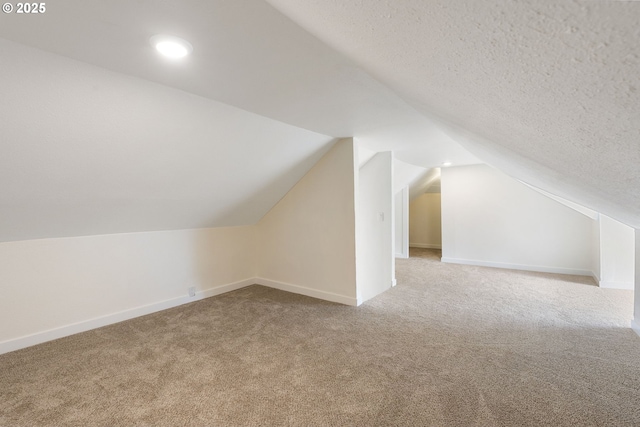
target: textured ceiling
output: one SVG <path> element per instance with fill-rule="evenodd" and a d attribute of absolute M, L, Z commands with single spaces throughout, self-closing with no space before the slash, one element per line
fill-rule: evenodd
<path fill-rule="evenodd" d="M 448 160 L 460 165 L 484 160 L 516 178 L 640 228 L 640 25 L 640 2 L 471 0 L 443 1 L 402 0 L 398 1 L 269 0 L 281 13 L 266 2 L 243 0 L 113 0 L 107 1 L 63 0 L 48 4 L 43 15 L 0 15 L 0 201 L 0 240 L 244 224 L 254 222 L 284 194 L 338 136 L 353 136 L 370 151 L 394 150 L 399 160 L 428 169 Z M 187 38 L 194 46 L 193 55 L 180 64 L 161 60 L 148 44 L 150 36 L 163 32 Z M 408 176 L 422 171 L 407 167 Z"/>
<path fill-rule="evenodd" d="M 44 15 L 0 14 L 0 241 L 152 230 L 241 225 L 255 223 L 302 176 L 338 136 L 355 136 L 363 147 L 376 151 L 394 150 L 399 159 L 425 167 L 437 166 L 447 159 L 458 164 L 478 163 L 478 159 L 388 88 L 263 1 L 215 0 L 111 0 L 107 1 L 63 0 L 48 3 Z M 184 37 L 194 45 L 193 54 L 180 63 L 161 59 L 149 44 L 150 37 L 160 33 Z"/>
<path fill-rule="evenodd" d="M 320 39 L 353 60 L 374 77 L 384 83 L 426 116 L 447 124 L 455 138 L 482 159 L 529 183 L 587 205 L 640 229 L 640 43 L 640 2 L 620 1 L 406 0 L 400 1 L 268 0 L 272 4 Z"/>

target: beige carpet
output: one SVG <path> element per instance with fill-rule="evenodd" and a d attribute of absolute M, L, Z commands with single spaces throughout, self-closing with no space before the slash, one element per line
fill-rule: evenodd
<path fill-rule="evenodd" d="M 258 286 L 254 286 L 185 306 L 0 356 L 0 426 L 25 426 L 234 425 L 365 426 L 383 425 L 432 426 L 640 426 L 640 339 L 627 327 L 632 314 L 632 292 L 600 289 L 586 278 L 440 264 L 434 250 L 415 250 L 416 258 L 397 261 L 398 286 L 356 309 Z"/>

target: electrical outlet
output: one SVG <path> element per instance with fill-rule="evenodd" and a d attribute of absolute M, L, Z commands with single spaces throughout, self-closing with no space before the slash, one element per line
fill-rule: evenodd
<path fill-rule="evenodd" d="M 188 289 L 189 297 L 195 297 L 196 292 L 196 288 L 194 287 L 189 287 Z"/>

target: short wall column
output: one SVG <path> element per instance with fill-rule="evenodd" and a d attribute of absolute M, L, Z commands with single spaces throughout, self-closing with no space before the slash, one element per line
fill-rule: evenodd
<path fill-rule="evenodd" d="M 635 332 L 640 336 L 640 230 L 635 228 L 635 275 L 634 298 L 634 317 L 631 324 Z"/>

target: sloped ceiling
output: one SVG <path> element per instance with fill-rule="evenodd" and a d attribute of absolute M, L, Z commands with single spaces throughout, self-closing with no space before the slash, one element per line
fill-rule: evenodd
<path fill-rule="evenodd" d="M 3 64 L 0 93 L 0 241 L 53 237 L 252 224 L 258 221 L 306 172 L 333 144 L 334 138 L 301 129 L 188 93 L 0 40 L 0 55 Z"/>
<path fill-rule="evenodd" d="M 571 200 L 577 201 L 640 229 L 640 33 L 640 1 L 459 0 L 348 1 L 328 0 L 268 0 L 274 6 L 329 45 L 354 61 L 426 116 L 447 125 L 452 136 L 485 161 L 520 179 Z"/>
<path fill-rule="evenodd" d="M 1 14 L 0 23 L 0 241 L 140 231 L 254 224 L 311 166 L 338 137 L 353 136 L 372 151 L 395 150 L 400 158 L 432 167 L 447 159 L 463 165 L 479 160 L 441 131 L 434 123 L 341 54 L 333 50 L 265 2 L 229 0 L 112 0 L 106 1 L 64 0 L 47 3 L 44 15 Z M 195 46 L 193 54 L 180 63 L 161 59 L 149 44 L 150 36 L 167 33 L 185 38 Z"/>
<path fill-rule="evenodd" d="M 640 84 L 640 2 L 468 0 L 427 2 L 419 0 L 351 2 L 328 0 L 210 0 L 115 0 L 105 1 L 64 0 L 48 3 L 45 15 L 0 15 L 0 162 L 0 240 L 246 224 L 256 222 L 338 137 L 353 136 L 371 151 L 394 150 L 400 160 L 429 170 L 447 160 L 459 165 L 486 161 L 515 177 L 570 200 L 576 201 L 628 224 L 640 228 L 640 105 L 638 91 Z M 161 32 L 182 37 L 194 44 L 194 54 L 179 64 L 161 60 L 149 45 L 149 38 Z"/>
<path fill-rule="evenodd" d="M 1 37 L 121 73 L 138 77 L 241 108 L 272 119 L 333 137 L 355 137 L 375 152 L 394 149 L 407 161 L 412 162 L 414 151 L 421 153 L 420 159 L 438 166 L 441 156 L 459 164 L 477 163 L 478 159 L 438 129 L 437 125 L 410 106 L 390 89 L 373 78 L 350 60 L 326 45 L 263 0 L 111 0 L 107 1 L 61 0 L 49 5 L 45 14 L 25 17 L 13 14 L 4 16 L 0 30 Z M 160 58 L 148 42 L 155 34 L 168 34 L 184 38 L 194 45 L 194 53 L 183 63 L 171 63 Z M 425 155 L 425 146 L 435 151 L 433 156 Z"/>

